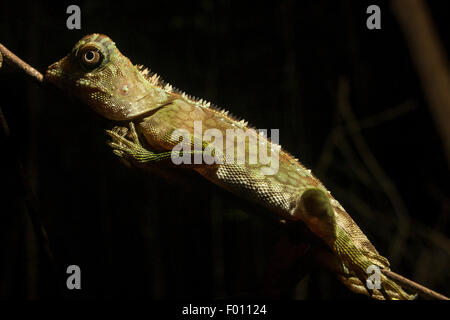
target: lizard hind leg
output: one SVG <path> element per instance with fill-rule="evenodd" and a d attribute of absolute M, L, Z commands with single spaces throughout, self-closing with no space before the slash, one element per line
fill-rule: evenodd
<path fill-rule="evenodd" d="M 367 275 L 366 270 L 372 263 L 366 256 L 355 244 L 351 236 L 337 224 L 335 212 L 328 196 L 324 191 L 315 188 L 305 190 L 301 197 L 300 202 L 301 217 L 311 231 L 328 244 L 328 245 L 341 262 L 363 282 L 367 279 Z"/>
<path fill-rule="evenodd" d="M 337 236 L 336 221 L 334 211 L 327 195 L 325 192 L 317 188 L 311 188 L 304 191 L 300 199 L 300 216 L 301 218 L 312 232 L 322 239 L 327 243 L 329 243 L 335 240 Z"/>
<path fill-rule="evenodd" d="M 301 218 L 307 226 L 313 233 L 326 242 L 333 252 L 344 273 L 348 276 L 354 275 L 358 279 L 360 283 L 357 287 L 360 288 L 365 287 L 367 294 L 372 295 L 372 292 L 366 284 L 369 276 L 368 272 L 368 268 L 374 264 L 366 253 L 357 247 L 351 235 L 337 224 L 335 213 L 328 196 L 325 191 L 315 188 L 305 190 L 300 199 L 299 208 Z M 376 294 L 379 296 L 381 292 L 385 299 L 409 299 L 414 298 L 405 292 L 395 282 L 380 273 L 381 286 Z M 356 288 L 350 281 L 344 280 L 344 284 L 348 285 L 352 289 Z M 344 277 L 346 280 L 351 278 Z"/>

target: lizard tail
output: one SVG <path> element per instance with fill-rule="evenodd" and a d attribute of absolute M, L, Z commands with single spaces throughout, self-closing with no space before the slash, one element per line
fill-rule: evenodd
<path fill-rule="evenodd" d="M 407 293 L 394 281 L 385 276 L 380 270 L 384 268 L 389 269 L 388 260 L 381 256 L 373 257 L 363 252 L 355 246 L 346 232 L 338 227 L 337 237 L 332 246 L 332 249 L 336 254 L 341 265 L 337 273 L 341 281 L 352 289 L 359 291 L 364 290 L 366 294 L 378 299 L 401 300 L 410 300 L 415 298 L 415 295 L 411 295 Z M 386 263 L 380 264 L 379 261 L 385 261 Z"/>
<path fill-rule="evenodd" d="M 299 208 L 301 217 L 311 231 L 323 240 L 330 247 L 334 254 L 334 259 L 329 259 L 332 266 L 333 270 L 341 281 L 354 292 L 367 294 L 377 299 L 398 299 L 407 300 L 412 299 L 415 297 L 407 293 L 396 283 L 392 280 L 386 277 L 381 271 L 381 269 L 389 269 L 389 261 L 379 254 L 349 216 L 344 216 L 342 212 L 336 215 L 335 209 L 340 209 L 336 201 L 334 207 L 325 192 L 316 188 L 307 189 L 302 195 Z M 339 221 L 336 217 L 345 217 L 344 221 Z"/>

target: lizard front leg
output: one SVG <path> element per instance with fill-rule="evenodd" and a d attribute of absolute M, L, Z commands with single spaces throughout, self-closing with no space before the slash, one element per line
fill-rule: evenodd
<path fill-rule="evenodd" d="M 135 162 L 140 163 L 152 163 L 167 159 L 171 157 L 171 152 L 164 152 L 156 153 L 149 150 L 143 147 L 140 141 L 133 122 L 130 122 L 129 127 L 129 134 L 125 127 L 116 127 L 112 130 L 106 130 L 106 132 L 112 139 L 112 141 L 108 143 L 113 149 L 113 153 L 122 158 L 129 159 Z M 130 136 L 131 140 L 126 138 L 127 132 Z"/>
<path fill-rule="evenodd" d="M 129 133 L 126 127 L 116 127 L 112 130 L 106 130 L 107 134 L 113 139 L 108 144 L 113 148 L 113 152 L 118 156 L 122 158 L 131 160 L 138 163 L 156 163 L 171 158 L 174 151 L 158 152 L 154 152 L 147 149 L 141 144 L 133 122 L 130 122 L 129 127 Z M 202 153 L 203 151 L 209 144 L 205 142 L 202 145 L 202 150 L 195 150 L 189 151 L 189 154 L 194 154 L 198 152 Z M 179 151 L 179 156 L 183 156 L 183 151 Z M 130 136 L 131 140 L 126 137 L 128 133 Z M 194 140 L 192 140 L 191 145 L 194 145 Z"/>

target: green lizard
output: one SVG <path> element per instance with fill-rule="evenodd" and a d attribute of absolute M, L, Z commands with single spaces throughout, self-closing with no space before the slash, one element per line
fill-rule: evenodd
<path fill-rule="evenodd" d="M 192 156 L 208 151 L 218 161 L 208 164 L 183 165 L 196 171 L 210 181 L 240 196 L 260 204 L 287 221 L 303 221 L 309 229 L 329 247 L 333 257 L 325 262 L 345 285 L 353 291 L 369 295 L 377 299 L 413 299 L 400 286 L 380 273 L 381 287 L 368 289 L 366 283 L 369 275 L 367 270 L 372 264 L 382 269 L 389 269 L 389 261 L 381 256 L 345 210 L 316 177 L 296 159 L 247 125 L 246 121 L 238 120 L 205 101 L 193 98 L 165 83 L 157 76 L 141 66 L 136 66 L 120 53 L 111 39 L 102 34 L 92 34 L 81 39 L 66 57 L 50 66 L 46 71 L 45 80 L 82 100 L 102 116 L 119 124 L 128 121 L 129 128 L 118 125 L 112 130 L 106 130 L 112 139 L 110 144 L 115 154 L 139 166 L 154 167 L 163 162 L 170 162 L 174 155 L 183 156 Z M 225 135 L 231 129 L 239 129 L 236 145 L 233 137 L 234 152 L 228 153 L 213 142 L 208 143 L 202 142 L 198 149 L 197 141 L 212 128 Z M 249 163 L 248 159 L 257 152 L 246 143 L 245 137 L 260 144 L 259 153 L 263 149 L 272 155 L 278 154 L 277 170 L 272 170 L 273 158 L 269 169 L 266 162 Z M 190 134 L 190 140 L 179 148 L 180 136 L 175 135 L 180 129 Z M 245 151 L 245 162 L 228 161 L 235 156 L 240 145 Z M 201 130 L 194 130 L 196 121 L 201 121 Z M 197 146 L 194 150 L 184 149 L 187 145 Z"/>

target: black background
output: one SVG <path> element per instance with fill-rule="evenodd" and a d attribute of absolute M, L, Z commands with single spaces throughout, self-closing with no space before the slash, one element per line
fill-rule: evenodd
<path fill-rule="evenodd" d="M 448 166 L 441 141 L 402 32 L 387 1 L 299 1 L 249 2 L 204 0 L 179 3 L 171 1 L 81 2 L 81 30 L 67 30 L 66 25 L 68 2 L 56 5 L 5 1 L 0 4 L 0 42 L 43 73 L 47 66 L 66 55 L 81 37 L 94 32 L 106 34 L 114 40 L 121 52 L 137 64 L 144 64 L 175 86 L 227 109 L 259 128 L 280 128 L 280 144 L 296 156 L 317 175 L 347 210 L 380 252 L 391 260 L 393 270 L 445 294 L 450 294 L 450 243 L 448 238 L 450 205 Z M 113 125 L 95 115 L 88 107 L 55 91 L 42 89 L 8 66 L 3 66 L 0 72 L 0 103 L 11 132 L 10 138 L 0 135 L 0 291 L 1 298 L 156 298 L 206 298 L 259 297 L 272 281 L 267 271 L 278 241 L 286 241 L 286 231 L 260 216 L 263 210 L 193 176 L 179 185 L 122 165 L 111 152 L 103 130 Z M 404 238 L 398 239 L 401 224 L 388 192 L 379 181 L 379 176 L 368 168 L 348 131 L 337 137 L 333 130 L 346 124 L 338 110 L 339 84 L 349 82 L 351 107 L 363 128 L 361 133 L 371 153 L 399 194 L 411 227 Z M 279 289 L 283 298 L 302 299 L 366 299 L 350 292 L 326 271 L 315 266 L 300 282 L 295 275 Z M 16 158 L 20 159 L 31 184 L 37 208 L 48 234 L 56 265 L 54 270 L 40 250 L 27 213 Z M 428 3 L 441 40 L 448 53 L 450 45 L 448 3 L 435 0 Z M 73 263 L 82 269 L 82 290 L 69 291 L 65 287 L 65 268 Z M 369 4 L 378 4 L 382 12 L 382 30 L 368 30 L 366 9 Z M 403 110 L 398 116 L 373 123 L 373 117 L 389 110 Z"/>

